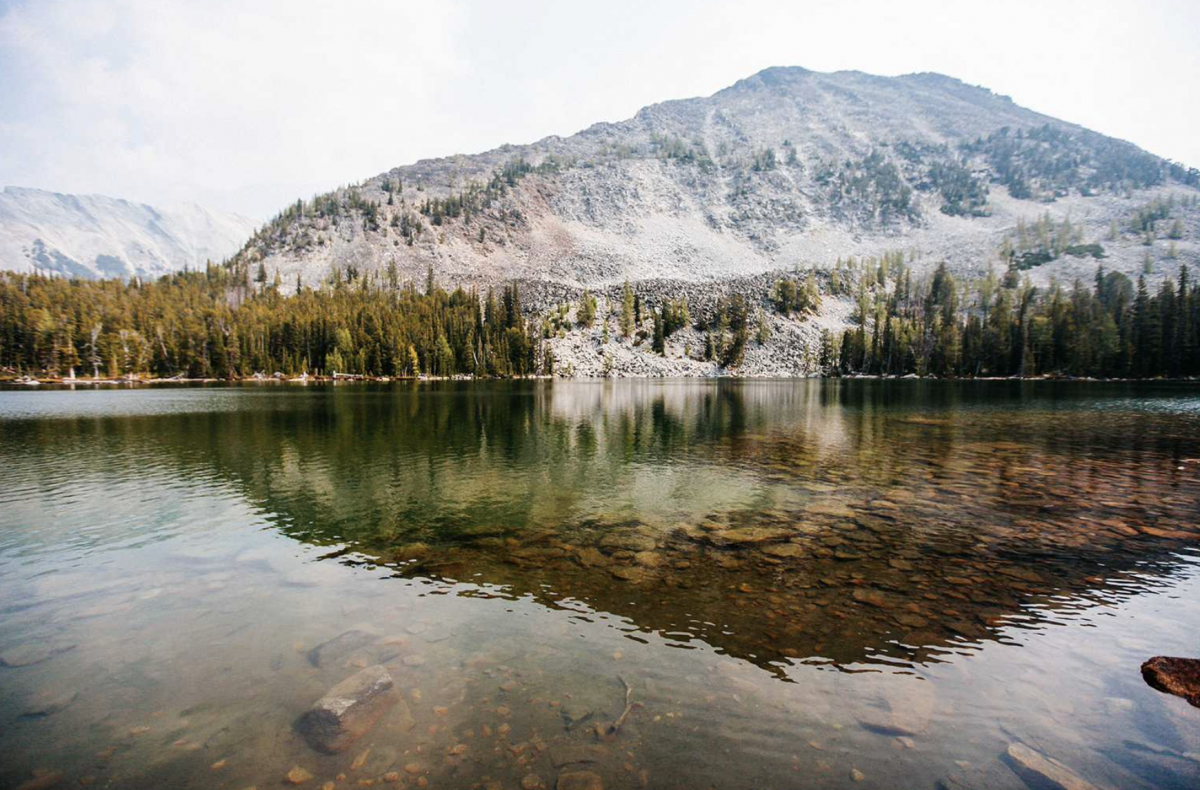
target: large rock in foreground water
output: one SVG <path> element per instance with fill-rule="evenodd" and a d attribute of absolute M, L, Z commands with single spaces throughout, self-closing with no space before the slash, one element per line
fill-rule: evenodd
<path fill-rule="evenodd" d="M 297 730 L 315 750 L 327 753 L 336 753 L 345 750 L 356 739 L 370 730 L 384 713 L 400 700 L 390 674 L 381 666 L 375 665 L 362 670 L 334 686 L 297 721 Z"/>
<path fill-rule="evenodd" d="M 1200 659 L 1157 656 L 1146 661 L 1141 668 L 1142 675 L 1148 684 L 1158 690 L 1182 697 L 1195 706 L 1200 707 Z"/>

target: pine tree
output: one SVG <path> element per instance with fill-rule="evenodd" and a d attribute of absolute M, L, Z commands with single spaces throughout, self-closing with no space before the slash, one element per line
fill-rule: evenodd
<path fill-rule="evenodd" d="M 414 346 L 410 344 L 407 349 L 407 373 L 415 377 L 420 375 L 420 367 L 418 354 Z"/>
<path fill-rule="evenodd" d="M 760 309 L 757 314 L 756 319 L 757 328 L 756 339 L 759 346 L 764 346 L 769 340 L 771 336 L 771 328 L 767 318 L 763 311 Z"/>
<path fill-rule="evenodd" d="M 585 289 L 581 298 L 580 305 L 577 314 L 577 318 L 580 325 L 586 328 L 590 328 L 593 325 L 597 310 L 596 299 Z"/>
<path fill-rule="evenodd" d="M 621 333 L 624 338 L 629 338 L 633 332 L 635 317 L 635 298 L 628 281 L 626 281 L 624 287 L 622 301 L 622 310 L 620 320 L 620 327 Z"/>

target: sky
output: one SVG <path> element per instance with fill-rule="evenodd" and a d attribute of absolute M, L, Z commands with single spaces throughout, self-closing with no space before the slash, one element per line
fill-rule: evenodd
<path fill-rule="evenodd" d="M 1200 67 L 1200 3 L 1195 0 L 1011 0 L 1007 3 L 933 0 L 666 2 L 511 0 L 498 1 L 304 0 L 0 0 L 0 184 L 109 195 L 164 206 L 187 201 L 264 220 L 290 202 L 423 158 L 478 151 L 575 132 L 596 122 L 626 119 L 646 104 L 715 92 L 766 67 L 796 65 L 819 71 L 850 69 L 885 75 L 935 71 L 992 89 L 1029 108 L 1109 134 L 1190 166 L 1200 166 L 1200 103 L 1193 98 Z"/>

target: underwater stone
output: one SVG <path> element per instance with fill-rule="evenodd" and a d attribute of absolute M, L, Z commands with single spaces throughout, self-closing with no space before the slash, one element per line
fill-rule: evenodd
<path fill-rule="evenodd" d="M 327 667 L 349 658 L 357 651 L 362 650 L 373 644 L 377 641 L 377 636 L 362 630 L 354 629 L 346 632 L 313 648 L 308 654 L 308 660 L 315 667 Z M 393 656 L 396 651 L 391 651 Z"/>
<path fill-rule="evenodd" d="M 297 729 L 313 749 L 327 753 L 338 753 L 349 747 L 352 742 L 370 730 L 382 715 L 400 700 L 392 678 L 384 667 L 376 665 L 362 670 L 334 686 L 297 721 Z"/>
<path fill-rule="evenodd" d="M 603 782 L 597 774 L 589 771 L 574 771 L 562 773 L 558 778 L 556 786 L 557 790 L 603 790 Z"/>
<path fill-rule="evenodd" d="M 658 544 L 654 537 L 641 533 L 608 533 L 598 543 L 598 547 L 612 550 L 647 551 L 655 549 Z"/>
<path fill-rule="evenodd" d="M 1036 774 L 1044 785 L 1061 790 L 1098 790 L 1095 786 L 1080 777 L 1064 765 L 1020 743 L 1014 743 L 1007 748 L 1007 755 L 1018 772 L 1025 772 Z"/>
<path fill-rule="evenodd" d="M 21 714 L 22 717 L 33 718 L 49 716 L 61 711 L 74 702 L 78 695 L 75 691 L 58 692 L 52 691 L 45 691 L 34 696 L 27 701 Z"/>
<path fill-rule="evenodd" d="M 64 643 L 46 643 L 44 644 L 24 644 L 0 652 L 0 665 L 8 667 L 22 667 L 41 663 L 60 653 L 73 649 L 76 645 Z"/>

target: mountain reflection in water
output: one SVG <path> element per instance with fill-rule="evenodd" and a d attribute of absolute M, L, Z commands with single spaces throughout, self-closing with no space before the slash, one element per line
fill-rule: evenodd
<path fill-rule="evenodd" d="M 336 563 L 443 595 L 534 604 L 585 623 L 604 622 L 625 640 L 720 653 L 756 668 L 767 681 L 805 682 L 811 668 L 914 674 L 972 655 L 990 643 L 1014 645 L 1052 625 L 1072 625 L 1147 592 L 1166 591 L 1194 571 L 1200 539 L 1200 399 L 1177 387 L 1013 382 L 723 381 L 719 382 L 538 382 L 164 389 L 143 392 L 23 393 L 8 405 L 0 451 L 10 468 L 5 526 L 28 525 L 0 536 L 0 559 L 67 550 L 87 558 L 182 537 L 183 524 L 145 514 L 93 530 L 42 517 L 48 502 L 70 509 L 80 477 L 144 490 L 154 512 L 169 509 L 171 495 L 154 493 L 160 480 L 235 491 L 270 528 L 307 547 L 320 559 L 288 573 L 285 582 L 302 588 L 321 565 Z M 1169 770 L 1142 786 L 1172 786 Z"/>
<path fill-rule="evenodd" d="M 344 387 L 327 397 L 307 391 L 259 392 L 248 409 L 155 416 L 138 420 L 54 422 L 44 436 L 31 424 L 27 441 L 73 446 L 120 443 L 154 455 L 154 466 L 174 465 L 178 475 L 216 475 L 237 485 L 287 535 L 312 544 L 339 547 L 329 555 L 350 562 L 390 564 L 402 575 L 487 583 L 553 605 L 564 598 L 617 614 L 682 644 L 698 639 L 767 668 L 789 658 L 851 664 L 935 661 L 940 652 L 1002 637 L 1001 628 L 1069 620 L 1073 610 L 1151 588 L 1180 565 L 1177 550 L 1200 543 L 1200 433 L 1181 430 L 1176 415 L 1093 410 L 1093 390 L 1068 385 L 833 382 L 693 383 L 518 383 L 388 388 Z"/>

